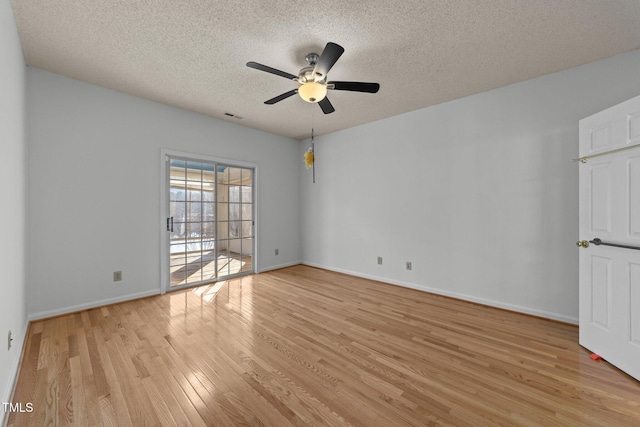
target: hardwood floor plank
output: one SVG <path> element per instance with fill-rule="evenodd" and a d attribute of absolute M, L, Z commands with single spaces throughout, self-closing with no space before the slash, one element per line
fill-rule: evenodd
<path fill-rule="evenodd" d="M 145 425 L 158 425 L 159 421 L 156 413 L 152 409 L 148 396 L 144 391 L 141 383 L 142 379 L 138 373 L 123 340 L 124 332 L 123 334 L 117 333 L 111 335 L 108 349 L 111 360 L 123 394 L 126 398 L 126 402 L 132 422 L 134 426 Z"/>
<path fill-rule="evenodd" d="M 112 409 L 115 412 L 116 424 L 120 426 L 129 426 L 133 425 L 126 402 L 130 399 L 131 396 L 124 396 L 120 384 L 119 378 L 115 371 L 108 349 L 108 344 L 100 328 L 94 326 L 93 331 L 98 348 L 98 353 L 103 370 L 106 383 L 108 385 L 107 392 L 99 401 L 101 410 L 110 413 Z M 93 321 L 92 317 L 92 324 L 96 325 Z"/>
<path fill-rule="evenodd" d="M 162 374 L 153 376 L 155 377 L 163 379 L 167 390 L 169 390 L 182 411 L 188 419 L 189 425 L 198 426 L 205 426 L 207 425 L 198 412 L 195 405 L 203 406 L 201 402 L 192 402 L 180 385 L 175 379 L 173 375 L 167 375 L 167 367 L 159 356 L 151 360 L 153 368 L 156 372 L 161 372 Z"/>
<path fill-rule="evenodd" d="M 72 391 L 71 395 L 73 400 L 73 411 L 74 415 L 73 420 L 73 425 L 88 425 L 88 413 L 85 398 L 88 390 L 83 386 L 82 371 L 78 355 L 69 358 L 69 368 L 71 380 Z"/>
<path fill-rule="evenodd" d="M 176 426 L 187 426 L 191 425 L 190 421 L 170 391 L 167 384 L 163 379 L 164 372 L 156 372 L 152 359 L 148 354 L 142 355 L 142 357 L 151 374 L 145 381 L 151 381 L 157 392 L 156 398 L 161 399 L 166 406 L 170 414 L 174 421 Z"/>
<path fill-rule="evenodd" d="M 62 357 L 60 369 L 58 373 L 58 385 L 59 389 L 58 394 L 58 409 L 59 413 L 57 418 L 60 425 L 73 425 L 74 421 L 74 414 L 73 393 L 70 369 L 70 359 L 67 353 L 62 355 Z"/>
<path fill-rule="evenodd" d="M 565 324 L 305 266 L 297 266 L 148 298 L 116 304 L 36 322 L 30 325 L 13 402 L 33 402 L 34 413 L 10 413 L 8 426 L 74 425 L 107 426 L 148 425 L 173 426 L 293 426 L 312 425 L 335 426 L 626 426 L 640 425 L 640 383 L 603 361 L 592 361 L 587 351 L 579 346 L 577 327 Z"/>
<path fill-rule="evenodd" d="M 163 401 L 162 396 L 157 389 L 150 376 L 147 376 L 142 379 L 143 390 L 147 393 L 149 399 L 148 400 L 151 404 L 155 413 L 156 413 L 159 421 L 159 425 L 171 427 L 172 426 L 176 426 L 177 424 L 171 413 L 171 412 L 166 403 Z"/>
<path fill-rule="evenodd" d="M 207 425 L 213 425 L 218 421 L 213 409 L 219 409 L 214 405 L 208 405 L 204 402 L 210 401 L 211 397 L 207 391 L 192 373 L 184 364 L 180 357 L 175 355 L 175 351 L 172 347 L 168 347 L 160 351 L 159 357 L 166 369 L 172 376 L 175 381 L 191 403 L 196 412 Z"/>
<path fill-rule="evenodd" d="M 240 395 L 249 407 L 253 408 L 253 411 L 260 414 L 266 425 L 287 425 L 289 420 L 295 415 L 286 405 L 281 404 L 279 400 L 272 399 L 268 393 L 264 393 L 264 388 L 251 372 L 247 372 L 242 366 L 242 362 L 229 359 L 222 351 L 206 349 L 206 351 L 199 342 L 190 347 L 194 349 L 192 361 L 197 367 L 202 376 L 202 382 L 207 385 L 210 395 L 224 394 L 231 390 Z M 229 371 L 235 372 L 235 375 L 227 375 Z"/>

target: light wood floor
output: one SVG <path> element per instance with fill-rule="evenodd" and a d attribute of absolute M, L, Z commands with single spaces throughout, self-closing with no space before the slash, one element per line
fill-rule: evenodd
<path fill-rule="evenodd" d="M 452 425 L 457 426 L 640 426 L 640 384 L 603 361 L 595 362 L 579 345 L 576 327 L 303 266 L 297 266 L 202 287 L 100 308 L 32 323 L 13 402 L 33 403 L 33 413 L 11 413 L 8 426 L 80 425 L 285 426 L 291 425 L 358 426 Z"/>

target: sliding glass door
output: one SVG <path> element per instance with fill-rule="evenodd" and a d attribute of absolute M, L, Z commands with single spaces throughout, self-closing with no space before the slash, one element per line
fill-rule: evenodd
<path fill-rule="evenodd" d="M 218 275 L 227 276 L 239 273 L 252 271 L 253 233 L 253 169 L 228 166 L 222 166 L 220 170 L 217 183 L 217 191 L 218 197 L 217 204 L 218 222 L 217 220 Z"/>
<path fill-rule="evenodd" d="M 167 172 L 168 182 L 167 191 L 168 211 L 166 227 L 169 238 L 167 244 L 168 255 L 169 283 L 171 288 L 197 285 L 241 274 L 253 273 L 254 219 L 254 169 L 226 164 L 186 158 L 168 156 L 167 161 Z"/>

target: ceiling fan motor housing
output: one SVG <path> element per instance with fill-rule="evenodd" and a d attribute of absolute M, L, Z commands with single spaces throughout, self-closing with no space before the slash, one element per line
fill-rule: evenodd
<path fill-rule="evenodd" d="M 317 103 L 326 97 L 327 92 L 326 81 L 326 77 L 315 71 L 315 67 L 320 56 L 314 53 L 309 53 L 305 59 L 310 65 L 301 69 L 297 80 L 301 85 L 298 90 L 298 95 L 305 101 L 311 103 Z"/>
<path fill-rule="evenodd" d="M 305 59 L 309 65 L 315 67 L 319 59 L 319 55 L 315 53 L 309 53 L 305 58 Z"/>

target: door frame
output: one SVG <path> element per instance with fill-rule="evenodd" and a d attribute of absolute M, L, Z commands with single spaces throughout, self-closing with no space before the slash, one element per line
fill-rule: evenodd
<path fill-rule="evenodd" d="M 160 222 L 160 267 L 161 293 L 163 294 L 171 290 L 169 270 L 170 261 L 168 248 L 169 244 L 169 234 L 166 230 L 166 220 L 169 209 L 168 191 L 169 185 L 169 176 L 167 173 L 167 163 L 170 157 L 178 157 L 196 161 L 224 164 L 233 167 L 249 168 L 253 169 L 253 218 L 254 224 L 252 248 L 252 269 L 254 273 L 258 273 L 258 259 L 259 255 L 257 250 L 258 246 L 259 226 L 259 208 L 258 203 L 259 197 L 259 165 L 256 163 L 206 155 L 161 148 L 160 153 Z M 184 289 L 183 286 L 177 289 Z"/>

